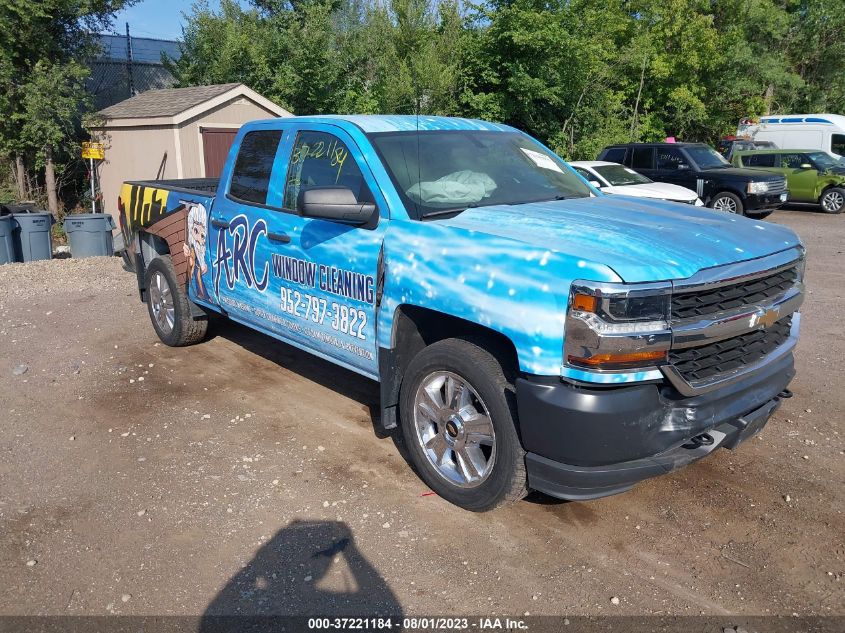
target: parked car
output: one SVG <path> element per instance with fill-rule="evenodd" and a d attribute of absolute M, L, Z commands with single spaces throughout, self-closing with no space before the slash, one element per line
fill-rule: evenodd
<path fill-rule="evenodd" d="M 778 149 L 777 145 L 773 142 L 764 140 L 756 141 L 745 138 L 738 138 L 734 136 L 721 138 L 717 150 L 730 162 L 735 151 L 744 151 L 758 149 Z"/>
<path fill-rule="evenodd" d="M 693 190 L 673 184 L 655 182 L 631 169 L 617 163 L 602 161 L 578 161 L 569 163 L 574 169 L 594 186 L 609 194 L 616 194 L 673 201 L 700 206 L 705 206 Z"/>
<path fill-rule="evenodd" d="M 732 167 L 716 150 L 703 143 L 632 143 L 606 147 L 600 154 L 598 160 L 617 162 L 631 168 L 655 181 L 675 184 L 694 190 L 707 206 L 720 211 L 760 218 L 767 216 L 784 203 L 787 198 L 786 178 L 762 171 Z"/>
<path fill-rule="evenodd" d="M 737 136 L 747 137 L 754 141 L 769 141 L 775 143 L 777 148 L 788 149 L 801 149 L 806 148 L 820 150 L 834 155 L 838 158 L 845 157 L 845 116 L 835 114 L 822 113 L 818 114 L 804 114 L 764 116 L 759 121 L 749 118 L 741 120 L 738 125 Z"/>
<path fill-rule="evenodd" d="M 205 337 L 208 315 L 221 315 L 381 383 L 377 416 L 383 431 L 400 427 L 410 459 L 428 487 L 447 501 L 480 512 L 520 498 L 531 488 L 565 499 L 589 499 L 622 492 L 644 479 L 675 470 L 722 447 L 733 449 L 763 429 L 794 375 L 793 350 L 797 340 L 803 291 L 804 247 L 791 229 L 662 201 L 607 195 L 589 186 L 563 160 L 528 135 L 499 123 L 425 116 L 326 116 L 281 118 L 246 124 L 238 132 L 219 181 L 134 181 L 123 184 L 118 205 L 129 261 L 158 338 L 171 347 L 196 343 Z M 304 417 L 301 423 L 319 427 L 322 421 Z M 297 394 L 279 392 L 280 402 Z"/>
<path fill-rule="evenodd" d="M 789 194 L 788 200 L 794 202 L 819 204 L 824 212 L 831 213 L 841 213 L 845 208 L 845 165 L 826 152 L 815 150 L 766 150 L 736 152 L 732 163 L 739 167 L 751 167 L 782 175 L 787 179 Z"/>

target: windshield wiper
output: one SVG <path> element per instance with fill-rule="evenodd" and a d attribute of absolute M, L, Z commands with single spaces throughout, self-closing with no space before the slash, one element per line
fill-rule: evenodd
<path fill-rule="evenodd" d="M 471 205 L 434 210 L 423 213 L 419 216 L 422 219 L 442 216 L 460 213 L 470 208 L 474 208 L 478 205 L 472 204 Z"/>

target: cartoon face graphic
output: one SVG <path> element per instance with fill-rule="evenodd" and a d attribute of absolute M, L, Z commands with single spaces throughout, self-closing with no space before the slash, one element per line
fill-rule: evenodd
<path fill-rule="evenodd" d="M 205 257 L 207 226 L 207 212 L 205 208 L 202 204 L 195 204 L 190 206 L 187 219 L 188 229 L 187 241 L 189 246 L 195 251 L 197 260 L 204 265 Z"/>
<path fill-rule="evenodd" d="M 193 287 L 198 297 L 203 299 L 207 298 L 204 282 L 202 276 L 209 270 L 205 260 L 207 229 L 207 211 L 202 204 L 189 203 L 187 218 L 187 228 L 186 240 L 183 246 L 184 253 L 187 260 L 188 276 L 189 282 Z"/>

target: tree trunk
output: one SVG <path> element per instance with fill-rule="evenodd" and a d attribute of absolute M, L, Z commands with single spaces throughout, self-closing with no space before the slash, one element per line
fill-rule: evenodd
<path fill-rule="evenodd" d="M 15 177 L 18 194 L 18 201 L 24 201 L 28 199 L 28 189 L 27 187 L 25 167 L 23 158 L 20 154 L 16 154 L 15 159 Z"/>
<path fill-rule="evenodd" d="M 773 84 L 769 84 L 766 89 L 764 97 L 765 107 L 765 116 L 771 115 L 772 104 L 774 95 L 774 88 Z"/>
<path fill-rule="evenodd" d="M 48 207 L 51 214 L 58 220 L 58 200 L 52 147 L 46 145 L 45 150 L 45 184 L 48 201 Z"/>
<path fill-rule="evenodd" d="M 641 96 L 644 84 L 644 76 L 648 59 L 645 55 L 644 57 L 639 86 L 636 99 L 629 133 L 630 141 L 635 141 L 635 133 L 638 121 L 638 110 Z"/>

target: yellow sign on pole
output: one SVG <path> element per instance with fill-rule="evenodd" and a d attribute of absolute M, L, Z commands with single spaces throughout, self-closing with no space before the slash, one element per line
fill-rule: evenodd
<path fill-rule="evenodd" d="M 84 142 L 82 144 L 82 158 L 84 159 L 103 160 L 105 156 L 104 143 Z"/>

